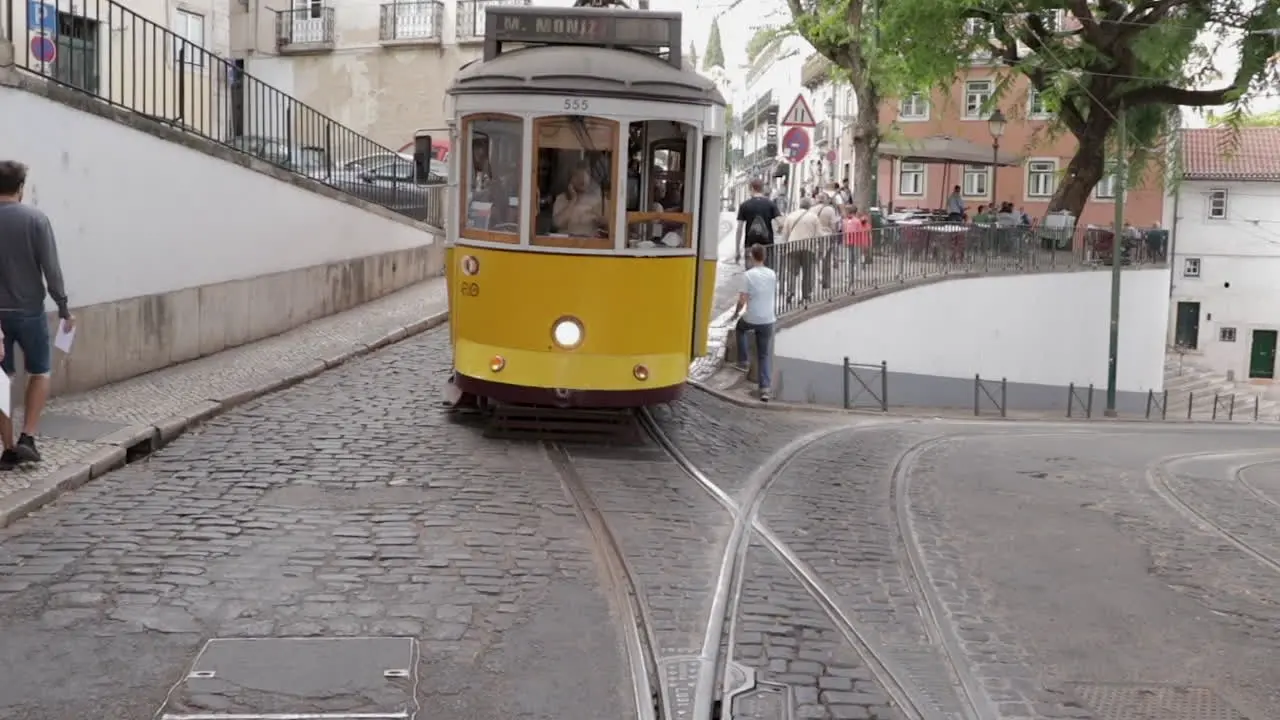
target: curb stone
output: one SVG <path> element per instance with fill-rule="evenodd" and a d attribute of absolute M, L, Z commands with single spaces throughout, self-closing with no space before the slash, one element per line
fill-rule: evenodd
<path fill-rule="evenodd" d="M 352 360 L 447 323 L 448 311 L 443 311 L 390 332 L 370 343 L 356 345 L 352 349 L 324 359 L 318 359 L 301 368 L 248 389 L 237 391 L 223 398 L 214 398 L 194 405 L 176 415 L 158 420 L 151 424 L 130 426 L 114 432 L 97 441 L 102 447 L 38 480 L 30 487 L 14 493 L 0 502 L 0 528 L 4 528 L 54 501 L 62 494 L 79 488 L 89 482 L 155 451 L 206 420 L 253 400 L 288 388 Z"/>

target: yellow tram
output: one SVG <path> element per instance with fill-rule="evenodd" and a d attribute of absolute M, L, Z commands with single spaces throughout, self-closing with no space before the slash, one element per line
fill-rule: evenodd
<path fill-rule="evenodd" d="M 704 353 L 716 271 L 721 172 L 725 147 L 725 101 L 712 82 L 681 66 L 681 15 L 607 8 L 554 8 L 492 5 L 487 10 L 484 58 L 461 69 L 448 92 L 454 185 L 449 207 L 447 265 L 453 356 L 452 403 L 491 406 L 504 404 L 580 408 L 631 408 L 673 400 L 682 393 L 691 359 Z"/>

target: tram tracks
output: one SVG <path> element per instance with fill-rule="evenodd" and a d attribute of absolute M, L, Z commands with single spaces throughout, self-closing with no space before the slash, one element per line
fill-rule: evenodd
<path fill-rule="evenodd" d="M 1171 483 L 1169 468 L 1176 464 L 1219 457 L 1236 457 L 1275 453 L 1273 448 L 1224 452 L 1220 451 L 1192 453 L 1168 457 L 1149 467 L 1146 475 L 1149 488 L 1168 505 L 1194 525 L 1222 539 L 1244 554 L 1276 573 L 1280 573 L 1280 554 L 1269 548 L 1262 547 L 1243 532 L 1216 518 L 1215 514 L 1201 507 L 1199 503 L 1188 498 Z M 1240 466 L 1233 470 L 1231 480 L 1252 496 L 1276 507 L 1276 501 L 1261 493 L 1244 478 L 1243 473 L 1249 468 L 1280 460 L 1272 459 L 1264 461 L 1257 461 Z"/>

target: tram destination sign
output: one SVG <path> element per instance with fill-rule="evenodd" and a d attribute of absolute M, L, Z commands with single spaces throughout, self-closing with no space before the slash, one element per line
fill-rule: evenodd
<path fill-rule="evenodd" d="M 531 8 L 506 8 L 490 6 L 487 11 L 491 38 L 500 42 L 527 43 L 568 44 L 662 48 L 672 47 L 673 35 L 673 26 L 678 27 L 679 15 L 650 12 L 627 14 L 617 11 L 597 11 L 574 9 L 564 9 L 554 13 L 548 8 L 539 7 L 536 12 L 528 12 Z"/>

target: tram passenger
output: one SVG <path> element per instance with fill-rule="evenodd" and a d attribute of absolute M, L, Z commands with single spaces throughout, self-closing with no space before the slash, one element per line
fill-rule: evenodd
<path fill-rule="evenodd" d="M 584 236 L 595 237 L 601 229 L 605 228 L 603 195 L 599 185 L 595 183 L 591 177 L 590 170 L 586 163 L 581 163 L 574 168 L 567 189 L 555 199 L 552 215 L 553 225 L 557 231 L 574 236 Z"/>

